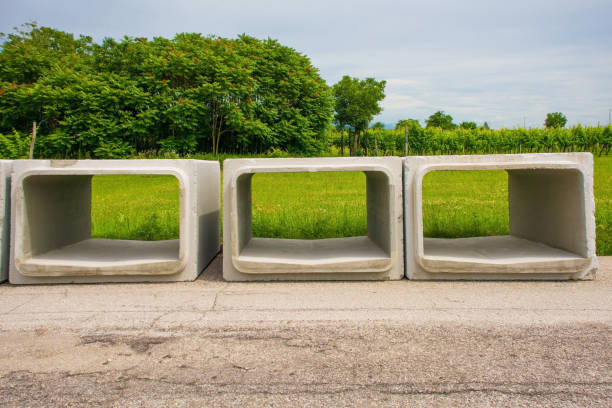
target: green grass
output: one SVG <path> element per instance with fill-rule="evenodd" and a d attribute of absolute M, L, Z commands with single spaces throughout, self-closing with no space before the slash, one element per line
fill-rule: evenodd
<path fill-rule="evenodd" d="M 596 207 L 596 212 L 595 216 L 596 222 L 596 233 L 597 255 L 612 255 L 612 156 L 606 156 L 604 157 L 596 157 L 594 164 L 594 191 Z"/>
<path fill-rule="evenodd" d="M 97 175 L 92 178 L 92 237 L 97 238 L 123 239 L 134 240 L 165 240 L 178 238 L 179 232 L 179 190 L 178 181 L 174 176 L 166 175 Z"/>
<path fill-rule="evenodd" d="M 502 170 L 492 171 L 436 171 L 428 173 L 423 180 L 423 236 L 441 238 L 472 237 L 478 236 L 505 235 L 509 234 L 507 173 Z"/>
<path fill-rule="evenodd" d="M 252 180 L 253 214 L 253 236 L 274 238 L 317 239 L 367 235 L 365 174 L 361 172 L 318 172 L 316 173 L 274 173 L 256 174 Z"/>
<path fill-rule="evenodd" d="M 292 173 L 258 174 L 253 177 L 253 236 L 314 239 L 362 235 L 366 235 L 365 176 L 357 172 L 331 172 L 327 173 Z M 178 182 L 174 177 L 150 175 L 123 176 L 97 176 L 93 177 L 92 236 L 119 239 L 136 239 L 153 240 L 178 238 L 179 206 Z M 458 172 L 432 172 L 425 177 L 423 187 L 424 203 L 423 207 L 424 235 L 434 237 L 459 237 L 508 234 L 507 184 L 505 171 L 462 171 Z M 612 255 L 612 157 L 595 158 L 595 183 L 597 239 L 597 254 Z"/>

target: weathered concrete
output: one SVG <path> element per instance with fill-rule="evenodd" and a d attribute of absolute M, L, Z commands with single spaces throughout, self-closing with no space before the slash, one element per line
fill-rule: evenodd
<path fill-rule="evenodd" d="M 219 192 L 219 165 L 217 161 L 177 160 L 97 160 L 63 161 L 34 160 L 36 161 L 14 161 L 12 195 L 13 202 L 12 219 L 10 281 L 17 284 L 35 283 L 169 281 L 194 280 L 219 250 L 220 207 Z M 97 239 L 91 239 L 91 177 L 102 174 L 167 174 L 178 178 L 180 194 L 180 235 L 178 240 L 153 242 Z"/>
<path fill-rule="evenodd" d="M 598 279 L 591 281 L 548 282 L 418 281 L 350 282 L 222 282 L 220 256 L 196 281 L 161 284 L 44 285 L 28 286 L 0 285 L 0 406 L 226 406 L 256 407 L 263 406 L 382 406 L 423 406 L 609 407 L 612 403 L 612 257 L 601 258 Z"/>
<path fill-rule="evenodd" d="M 224 282 L 222 276 L 222 258 L 220 254 L 194 282 L 155 283 L 50 285 L 30 286 L 0 285 L 0 331 L 49 329 L 105 332 L 112 331 L 154 332 L 159 331 L 192 331 L 236 325 L 255 325 L 285 323 L 295 324 L 379 321 L 436 325 L 449 323 L 481 326 L 528 325 L 612 324 L 612 257 L 602 257 L 598 279 L 590 281 L 506 282 L 484 281 L 428 281 L 328 282 Z"/>
<path fill-rule="evenodd" d="M 599 324 L 476 326 L 450 323 L 433 325 L 374 321 L 351 322 L 338 321 L 327 323 L 282 323 L 267 325 L 261 322 L 192 331 L 177 330 L 170 332 L 63 331 L 47 329 L 25 332 L 0 332 L 0 406 L 7 407 L 301 407 L 484 407 L 609 408 L 612 404 L 611 327 Z"/>
<path fill-rule="evenodd" d="M 595 232 L 593 184 L 593 162 L 591 153 L 570 153 L 566 154 L 544 154 L 406 157 L 404 178 L 405 212 L 406 276 L 412 279 L 593 279 L 597 266 L 595 251 Z M 510 237 L 485 237 L 462 239 L 431 239 L 423 237 L 422 200 L 422 180 L 428 172 L 447 170 L 506 170 L 508 174 L 508 188 Z"/>
<path fill-rule="evenodd" d="M 0 214 L 2 214 L 2 218 L 0 222 L 0 283 L 8 279 L 9 262 L 10 256 L 9 252 L 10 244 L 10 198 L 11 178 L 12 160 L 0 160 Z"/>
<path fill-rule="evenodd" d="M 403 275 L 402 159 L 393 157 L 378 158 L 324 158 L 302 159 L 233 159 L 224 161 L 224 278 L 229 281 L 262 280 L 374 280 L 401 279 Z M 255 173 L 288 172 L 322 172 L 326 171 L 363 171 L 366 176 L 368 233 L 367 237 L 355 237 L 335 239 L 309 240 L 266 239 L 252 237 L 251 180 Z"/>

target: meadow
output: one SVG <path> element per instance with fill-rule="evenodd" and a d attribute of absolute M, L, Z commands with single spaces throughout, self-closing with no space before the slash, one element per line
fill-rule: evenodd
<path fill-rule="evenodd" d="M 164 175 L 97 175 L 92 178 L 92 229 L 91 236 L 95 238 L 125 239 L 134 240 L 161 240 L 178 238 L 179 232 L 179 188 L 178 181 L 174 176 Z"/>
<path fill-rule="evenodd" d="M 296 173 L 260 174 L 253 177 L 253 236 L 313 239 L 365 235 L 367 231 L 365 189 L 365 175 L 357 172 Z M 148 240 L 173 239 L 178 237 L 179 203 L 178 181 L 172 176 L 145 175 L 121 176 L 94 176 L 92 190 L 92 236 L 119 239 L 139 239 Z M 504 171 L 450 171 L 430 173 L 425 177 L 423 187 L 423 204 L 424 234 L 431 237 L 456 237 L 508 234 L 507 177 Z M 612 255 L 612 157 L 595 157 L 595 182 L 597 241 L 597 254 Z"/>

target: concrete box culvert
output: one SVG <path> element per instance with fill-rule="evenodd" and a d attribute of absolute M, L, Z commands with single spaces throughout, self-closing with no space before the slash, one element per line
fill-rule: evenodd
<path fill-rule="evenodd" d="M 404 162 L 406 276 L 410 279 L 463 279 L 534 280 L 593 279 L 597 267 L 595 252 L 595 230 L 593 184 L 593 161 L 591 153 L 543 154 L 409 157 Z M 506 170 L 508 178 L 509 235 L 450 239 L 423 237 L 422 186 L 424 176 L 430 172 L 449 170 Z"/>
<path fill-rule="evenodd" d="M 0 282 L 6 281 L 8 279 L 8 275 L 10 252 L 10 198 L 11 178 L 12 160 L 0 160 L 0 211 L 2 214 L 2 219 L 0 235 Z"/>
<path fill-rule="evenodd" d="M 399 279 L 403 278 L 403 222 L 402 159 L 395 157 L 375 158 L 314 158 L 292 159 L 229 159 L 224 161 L 223 172 L 224 217 L 223 276 L 229 281 L 282 280 L 378 280 Z M 251 185 L 252 177 L 258 173 L 339 172 L 364 172 L 366 176 L 367 236 L 310 240 L 300 239 L 260 238 L 252 236 L 252 197 Z"/>
<path fill-rule="evenodd" d="M 219 182 L 220 176 L 219 163 L 215 161 L 181 160 L 77 160 L 73 161 L 53 160 L 14 161 L 11 195 L 12 199 L 11 252 L 9 279 L 13 284 L 55 283 L 181 281 L 194 280 L 219 250 L 220 214 Z M 170 175 L 177 178 L 179 186 L 179 240 L 145 241 L 91 238 L 91 180 L 94 175 Z"/>

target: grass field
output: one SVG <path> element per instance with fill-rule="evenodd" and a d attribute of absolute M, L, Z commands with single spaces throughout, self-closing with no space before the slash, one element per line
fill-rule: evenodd
<path fill-rule="evenodd" d="M 361 172 L 320 172 L 318 173 L 276 173 L 258 174 L 253 177 L 253 235 L 259 237 L 307 239 L 330 238 L 367 235 L 365 174 Z"/>
<path fill-rule="evenodd" d="M 366 222 L 365 178 L 362 173 L 338 172 L 334 173 L 297 173 L 259 174 L 253 177 L 253 235 L 262 237 L 304 238 L 309 239 L 364 235 L 367 229 Z M 424 235 L 434 237 L 459 237 L 508 234 L 507 179 L 504 171 L 463 171 L 459 172 L 432 172 L 425 177 L 423 188 L 423 201 Z M 172 176 L 139 175 L 135 176 L 95 176 L 93 180 L 92 236 L 120 239 L 143 239 L 150 240 L 178 238 L 178 181 Z M 612 157 L 595 158 L 595 181 L 597 240 L 597 254 L 612 255 Z"/>
<path fill-rule="evenodd" d="M 507 173 L 501 169 L 496 171 L 437 171 L 428 173 L 423 180 L 423 232 L 426 237 L 449 238 L 499 235 L 509 234 Z"/>
<path fill-rule="evenodd" d="M 178 238 L 179 232 L 179 190 L 178 181 L 174 176 L 164 175 L 99 175 L 92 178 L 92 238 L 103 238 L 139 240 L 161 240 Z"/>
<path fill-rule="evenodd" d="M 597 251 L 597 255 L 612 255 L 612 156 L 605 156 L 607 157 L 595 158 L 594 173 L 594 185 L 596 208 L 596 229 Z"/>

